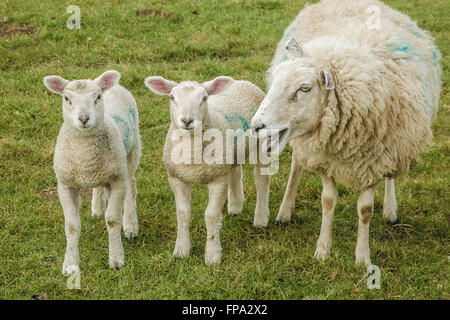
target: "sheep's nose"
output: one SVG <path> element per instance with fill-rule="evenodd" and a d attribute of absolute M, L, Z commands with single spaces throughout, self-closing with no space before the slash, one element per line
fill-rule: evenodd
<path fill-rule="evenodd" d="M 186 118 L 184 117 L 180 120 L 187 126 L 188 126 L 193 122 L 193 118 Z"/>
<path fill-rule="evenodd" d="M 80 123 L 81 122 L 84 126 L 89 120 L 89 116 L 85 115 L 83 115 L 79 116 Z"/>
<path fill-rule="evenodd" d="M 262 123 L 263 124 L 259 124 L 253 128 L 253 131 L 257 133 L 258 131 L 259 133 L 259 130 L 263 129 L 267 126 L 266 125 Z"/>

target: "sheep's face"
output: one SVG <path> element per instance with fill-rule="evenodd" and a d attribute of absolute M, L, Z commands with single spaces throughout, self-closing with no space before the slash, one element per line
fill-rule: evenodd
<path fill-rule="evenodd" d="M 266 139 L 263 145 L 263 151 L 275 153 L 282 151 L 288 141 L 312 131 L 318 123 L 321 112 L 321 107 L 327 95 L 327 90 L 332 89 L 332 78 L 330 73 L 311 66 L 311 63 L 305 59 L 296 59 L 279 64 L 275 69 L 273 81 L 271 86 L 261 105 L 252 120 L 251 125 L 253 134 L 260 133 L 262 137 Z"/>
<path fill-rule="evenodd" d="M 117 84 L 120 78 L 120 74 L 115 71 L 107 71 L 98 78 L 94 80 L 79 80 L 69 81 L 57 76 L 49 76 L 44 78 L 44 83 L 49 90 L 63 96 L 63 117 L 65 123 L 81 131 L 89 131 L 97 127 L 103 122 L 104 116 L 104 102 L 103 95 L 104 91 Z"/>
<path fill-rule="evenodd" d="M 202 84 L 195 82 L 187 81 L 178 83 L 159 77 L 148 77 L 145 81 L 146 86 L 152 91 L 161 95 L 168 95 L 170 99 L 170 115 L 172 123 L 182 130 L 192 130 L 203 125 L 207 116 L 208 110 L 207 100 L 209 95 L 213 95 L 223 91 L 233 82 L 232 78 L 223 76 Z"/>

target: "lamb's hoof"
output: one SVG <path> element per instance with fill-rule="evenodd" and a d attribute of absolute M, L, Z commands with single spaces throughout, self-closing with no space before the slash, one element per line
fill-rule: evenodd
<path fill-rule="evenodd" d="M 329 253 L 324 247 L 320 246 L 316 248 L 316 250 L 314 254 L 314 258 L 317 260 L 322 261 L 326 260 L 326 259 L 329 255 Z"/>
<path fill-rule="evenodd" d="M 64 275 L 69 275 L 81 273 L 80 272 L 79 266 L 75 265 L 67 265 L 63 264 L 62 273 Z"/>
<path fill-rule="evenodd" d="M 267 211 L 263 211 L 263 213 L 257 212 L 254 213 L 254 222 L 253 224 L 255 228 L 264 228 L 268 226 L 270 215 L 268 209 Z"/>
<path fill-rule="evenodd" d="M 221 262 L 221 254 L 222 250 L 220 246 L 208 245 L 206 246 L 205 255 L 205 264 L 209 265 L 220 264 Z"/>
<path fill-rule="evenodd" d="M 216 254 L 212 255 L 205 255 L 205 264 L 208 265 L 214 265 L 221 264 L 221 255 L 219 254 Z"/>
<path fill-rule="evenodd" d="M 125 262 L 122 260 L 118 259 L 114 259 L 109 262 L 109 267 L 112 269 L 118 269 L 125 265 Z"/>
<path fill-rule="evenodd" d="M 241 208 L 235 207 L 229 207 L 228 210 L 228 215 L 231 216 L 236 216 L 242 213 L 242 206 Z"/>
<path fill-rule="evenodd" d="M 356 254 L 355 265 L 359 266 L 360 265 L 365 265 L 366 267 L 371 265 L 370 256 L 370 255 L 369 251 L 362 250 L 358 250 L 358 248 L 355 253 Z"/>
<path fill-rule="evenodd" d="M 275 221 L 277 224 L 281 224 L 288 223 L 291 221 L 291 216 L 290 214 L 286 214 L 282 212 L 279 212 L 277 216 Z"/>
<path fill-rule="evenodd" d="M 397 220 L 397 216 L 395 211 L 388 210 L 384 210 L 383 213 L 383 217 L 388 223 L 392 224 L 396 222 Z"/>
<path fill-rule="evenodd" d="M 176 258 L 185 258 L 189 257 L 190 253 L 190 246 L 180 246 L 176 245 L 174 250 L 173 255 Z"/>
<path fill-rule="evenodd" d="M 102 218 L 103 214 L 103 212 L 101 211 L 93 210 L 91 214 L 92 217 L 98 219 Z"/>
<path fill-rule="evenodd" d="M 131 240 L 137 237 L 138 235 L 138 228 L 136 227 L 126 227 L 128 228 L 124 228 L 124 233 L 125 237 L 127 240 Z"/>

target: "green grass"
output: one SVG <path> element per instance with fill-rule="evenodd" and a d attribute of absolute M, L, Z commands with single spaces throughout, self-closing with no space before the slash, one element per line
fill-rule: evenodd
<path fill-rule="evenodd" d="M 354 190 L 341 186 L 333 233 L 334 240 L 330 258 L 324 262 L 314 261 L 313 256 L 320 226 L 320 202 L 321 182 L 317 175 L 305 172 L 301 179 L 292 223 L 280 226 L 274 225 L 274 219 L 282 199 L 290 168 L 290 150 L 281 156 L 280 171 L 271 181 L 271 224 L 265 230 L 255 230 L 252 226 L 255 191 L 251 167 L 245 167 L 245 193 L 247 201 L 242 215 L 232 218 L 225 216 L 222 230 L 223 264 L 213 267 L 204 265 L 204 247 L 206 235 L 203 214 L 207 201 L 205 187 L 196 185 L 193 192 L 191 234 L 193 249 L 190 259 L 177 260 L 172 257 L 176 234 L 175 206 L 161 159 L 162 148 L 169 122 L 168 100 L 150 93 L 142 82 L 147 75 L 161 75 L 174 80 L 193 79 L 203 82 L 221 74 L 249 80 L 264 88 L 264 75 L 282 33 L 304 4 L 301 0 L 282 0 L 142 1 L 91 1 L 8 0 L 0 2 L 0 20 L 6 15 L 10 21 L 34 25 L 35 33 L 0 40 L 0 299 L 186 299 L 449 299 L 449 218 L 450 195 L 449 156 L 450 152 L 449 29 L 450 1 L 432 1 L 390 0 L 386 2 L 410 16 L 433 34 L 442 53 L 444 72 L 440 111 L 433 127 L 434 142 L 423 155 L 423 161 L 408 175 L 397 180 L 397 195 L 399 206 L 399 223 L 393 227 L 381 219 L 383 188 L 379 188 L 371 225 L 370 240 L 372 262 L 381 267 L 381 290 L 367 290 L 365 268 L 353 266 L 357 224 L 356 202 L 358 195 Z M 140 236 L 133 242 L 124 241 L 127 266 L 117 271 L 107 269 L 107 234 L 104 221 L 90 218 L 89 198 L 84 197 L 81 211 L 82 231 L 80 242 L 82 290 L 68 290 L 61 269 L 65 251 L 64 221 L 61 208 L 53 193 L 57 183 L 52 167 L 52 155 L 58 131 L 62 121 L 60 99 L 46 90 L 42 83 L 43 75 L 56 74 L 68 78 L 94 78 L 109 68 L 122 73 L 121 83 L 135 95 L 140 111 L 143 154 L 138 175 L 138 213 L 140 220 Z M 80 30 L 66 29 L 66 7 L 72 4 L 80 5 L 82 26 Z M 137 14 L 144 9 L 156 9 L 173 14 L 169 17 Z"/>

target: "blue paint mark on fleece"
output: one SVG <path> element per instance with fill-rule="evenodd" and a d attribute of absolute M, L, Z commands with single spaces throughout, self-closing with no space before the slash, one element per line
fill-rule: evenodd
<path fill-rule="evenodd" d="M 249 129 L 249 125 L 247 121 L 243 116 L 239 115 L 229 115 L 225 114 L 224 116 L 228 123 L 237 122 L 241 122 L 242 127 L 244 132 L 248 130 Z"/>
<path fill-rule="evenodd" d="M 130 108 L 128 113 L 127 114 L 128 122 L 126 121 L 121 117 L 117 115 L 113 116 L 114 121 L 115 121 L 123 135 L 123 144 L 126 152 L 127 154 L 130 150 L 131 146 L 130 145 L 130 131 L 132 130 L 134 133 L 136 130 L 136 114 L 134 109 Z M 129 123 L 133 126 L 130 130 Z"/>

